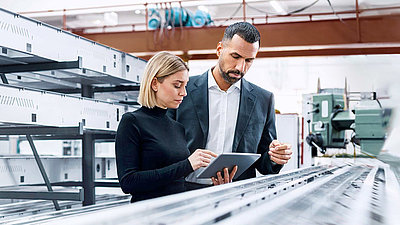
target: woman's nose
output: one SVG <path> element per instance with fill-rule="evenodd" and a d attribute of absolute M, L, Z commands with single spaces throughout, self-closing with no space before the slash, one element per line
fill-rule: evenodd
<path fill-rule="evenodd" d="M 180 93 L 180 95 L 185 97 L 187 95 L 186 88 L 185 86 L 180 92 L 179 95 Z"/>

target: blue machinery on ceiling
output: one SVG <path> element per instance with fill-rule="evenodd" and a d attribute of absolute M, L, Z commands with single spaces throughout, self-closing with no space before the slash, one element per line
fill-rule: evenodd
<path fill-rule="evenodd" d="M 184 8 L 178 7 L 174 7 L 172 8 L 166 9 L 161 12 L 155 8 L 150 9 L 150 18 L 148 23 L 149 29 L 154 29 L 161 28 L 161 26 L 166 27 L 170 26 L 173 27 L 182 27 L 184 26 L 189 27 L 191 26 L 196 27 L 200 27 L 212 24 L 213 22 L 209 13 L 198 9 L 194 14 L 190 12 Z M 165 14 L 163 19 L 162 14 Z"/>

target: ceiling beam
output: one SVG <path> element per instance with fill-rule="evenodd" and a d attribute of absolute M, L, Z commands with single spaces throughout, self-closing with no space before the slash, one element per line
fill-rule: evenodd
<path fill-rule="evenodd" d="M 363 44 L 355 47 L 311 49 L 287 50 L 273 50 L 259 53 L 258 57 L 301 56 L 324 55 L 374 54 L 396 54 L 400 53 L 400 28 L 400 15 L 386 15 L 384 16 L 378 16 L 360 17 L 358 25 L 356 18 L 337 20 L 327 20 L 300 22 L 257 24 L 255 25 L 261 33 L 261 47 L 267 47 L 320 46 L 345 45 Z M 197 50 L 211 50 L 216 48 L 217 43 L 221 40 L 225 27 L 204 27 L 200 28 L 184 27 L 171 30 L 161 30 L 107 33 L 84 34 L 78 33 L 78 34 L 90 39 L 121 50 L 125 52 L 138 53 L 143 52 L 155 52 L 163 50 L 170 51 L 182 51 L 188 59 L 200 59 L 215 58 L 214 53 L 200 53 L 190 54 L 190 51 Z M 374 48 L 368 45 L 374 45 L 381 43 L 391 43 L 394 45 L 382 47 Z M 143 55 L 143 58 L 151 57 L 151 53 L 148 55 Z"/>
<path fill-rule="evenodd" d="M 292 49 L 268 50 L 266 51 L 262 49 L 257 53 L 257 58 L 278 57 L 285 57 L 308 56 L 323 56 L 356 55 L 386 54 L 400 54 L 400 44 L 394 44 L 375 46 L 371 46 L 367 44 L 363 44 L 359 45 L 352 46 L 354 45 L 345 46 L 347 45 L 331 46 L 319 46 L 318 48 L 304 49 L 305 48 L 297 49 Z M 191 60 L 217 59 L 216 53 L 209 53 L 191 54 L 186 55 L 179 54 L 175 54 L 184 59 Z M 150 54 L 141 56 L 142 59 L 149 60 L 152 55 Z"/>

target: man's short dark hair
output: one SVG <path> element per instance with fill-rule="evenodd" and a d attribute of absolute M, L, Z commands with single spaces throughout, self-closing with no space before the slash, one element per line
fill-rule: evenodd
<path fill-rule="evenodd" d="M 235 34 L 236 34 L 242 38 L 246 41 L 250 43 L 260 42 L 260 34 L 256 27 L 251 24 L 247 22 L 238 22 L 229 26 L 225 29 L 224 36 L 222 40 L 222 41 L 231 40 Z"/>

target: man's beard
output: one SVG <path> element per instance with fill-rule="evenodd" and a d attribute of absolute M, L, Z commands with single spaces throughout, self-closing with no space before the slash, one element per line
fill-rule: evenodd
<path fill-rule="evenodd" d="M 222 78 L 228 83 L 231 84 L 233 84 L 240 80 L 244 75 L 244 73 L 243 73 L 238 70 L 229 70 L 225 72 L 223 71 L 221 67 L 219 67 Z M 239 74 L 240 76 L 240 78 L 233 77 L 229 76 L 229 73 Z"/>

